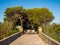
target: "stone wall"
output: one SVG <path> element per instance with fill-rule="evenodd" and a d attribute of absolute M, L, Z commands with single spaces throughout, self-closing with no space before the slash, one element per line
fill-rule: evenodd
<path fill-rule="evenodd" d="M 22 35 L 23 34 L 19 32 L 17 33 L 16 33 L 12 35 L 1 40 L 0 41 L 0 45 L 8 45 L 13 41 Z"/>
<path fill-rule="evenodd" d="M 55 40 L 43 33 L 40 33 L 39 36 L 49 45 L 60 45 L 60 42 L 59 42 Z"/>

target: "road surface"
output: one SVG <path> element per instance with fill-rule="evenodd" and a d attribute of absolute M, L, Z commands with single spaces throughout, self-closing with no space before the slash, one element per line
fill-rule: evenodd
<path fill-rule="evenodd" d="M 47 43 L 46 43 L 40 38 L 38 34 L 25 34 L 21 36 L 12 42 L 10 45 L 47 45 Z"/>

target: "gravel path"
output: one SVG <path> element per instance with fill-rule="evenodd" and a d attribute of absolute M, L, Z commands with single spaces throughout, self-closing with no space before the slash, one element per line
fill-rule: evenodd
<path fill-rule="evenodd" d="M 18 38 L 9 45 L 47 45 L 39 36 L 38 34 L 26 34 L 22 35 L 22 36 Z"/>

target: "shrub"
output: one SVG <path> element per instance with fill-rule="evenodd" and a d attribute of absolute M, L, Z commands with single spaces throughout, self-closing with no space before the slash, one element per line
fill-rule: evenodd
<path fill-rule="evenodd" d="M 20 30 L 11 30 L 13 31 L 8 31 L 10 32 L 6 33 L 6 37 L 11 35 L 19 31 Z"/>
<path fill-rule="evenodd" d="M 13 30 L 13 23 L 8 21 L 4 21 L 6 22 L 0 24 L 0 39 L 4 38 L 5 36 L 6 38 L 6 34 L 9 35 L 11 35 L 7 33 L 14 33 Z"/>
<path fill-rule="evenodd" d="M 60 34 L 60 27 L 56 27 L 55 30 L 56 34 Z"/>

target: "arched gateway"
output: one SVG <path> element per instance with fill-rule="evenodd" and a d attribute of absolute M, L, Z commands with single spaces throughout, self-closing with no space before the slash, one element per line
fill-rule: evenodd
<path fill-rule="evenodd" d="M 26 29 L 30 29 L 31 25 L 30 27 L 30 21 L 29 23 L 27 16 L 26 18 L 22 18 L 22 20 L 18 17 L 15 23 L 15 26 L 22 26 L 24 28 L 22 29 L 26 31 Z"/>
<path fill-rule="evenodd" d="M 20 14 L 16 14 L 12 16 L 9 20 L 13 22 L 14 24 L 14 26 L 22 26 L 23 28 L 23 30 L 28 29 L 31 27 L 30 23 L 28 19 L 28 16 L 26 14 L 22 13 L 21 12 L 21 16 Z"/>

